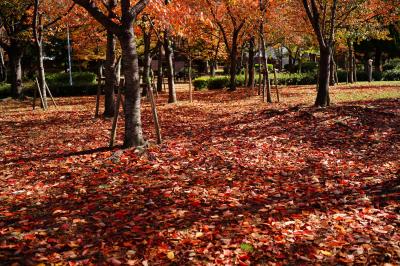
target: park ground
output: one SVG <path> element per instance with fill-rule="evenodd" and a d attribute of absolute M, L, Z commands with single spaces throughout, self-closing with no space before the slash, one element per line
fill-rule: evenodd
<path fill-rule="evenodd" d="M 147 150 L 133 150 L 107 149 L 111 120 L 94 119 L 94 97 L 57 98 L 58 109 L 52 108 L 48 111 L 32 110 L 29 102 L 0 102 L 0 265 L 172 265 L 345 265 L 349 264 L 396 265 L 400 260 L 400 167 L 400 83 L 365 83 L 354 86 L 341 85 L 331 90 L 333 106 L 326 108 L 312 108 L 316 92 L 314 87 L 286 87 L 281 90 L 281 103 L 263 104 L 259 96 L 248 90 L 194 92 L 194 103 L 189 103 L 186 88 L 178 90 L 179 104 L 166 104 L 166 95 L 160 95 L 157 99 L 164 143 L 156 146 L 149 103 L 144 99 L 143 116 L 144 132 L 150 144 Z M 117 144 L 121 145 L 123 123 L 120 119 Z"/>

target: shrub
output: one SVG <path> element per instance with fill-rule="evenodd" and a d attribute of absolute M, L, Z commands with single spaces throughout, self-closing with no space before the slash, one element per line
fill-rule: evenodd
<path fill-rule="evenodd" d="M 318 64 L 315 62 L 314 62 L 308 61 L 310 62 L 305 62 L 301 64 L 301 70 L 303 73 L 316 72 L 317 70 Z"/>
<path fill-rule="evenodd" d="M 209 78 L 207 77 L 200 77 L 193 80 L 193 85 L 196 90 L 201 90 L 207 88 L 208 84 L 208 82 Z"/>
<path fill-rule="evenodd" d="M 0 98 L 5 98 L 9 96 L 10 96 L 11 92 L 11 85 L 7 83 L 0 83 Z"/>
<path fill-rule="evenodd" d="M 268 69 L 269 71 L 273 71 L 274 67 L 273 64 L 267 64 Z M 260 66 L 259 64 L 255 64 L 254 66 L 257 72 L 259 72 L 259 66 Z M 261 64 L 262 67 L 264 65 L 262 64 Z"/>
<path fill-rule="evenodd" d="M 88 95 L 92 95 L 96 94 L 97 89 L 96 78 L 96 74 L 89 72 L 72 72 L 73 85 L 71 87 L 69 84 L 69 73 L 52 73 L 46 75 L 46 81 L 54 96 L 71 96 Z"/>
<path fill-rule="evenodd" d="M 222 89 L 228 86 L 229 84 L 229 77 L 225 76 L 222 76 L 218 77 L 214 77 L 209 79 L 208 82 L 208 89 L 212 90 L 215 89 Z"/>
<path fill-rule="evenodd" d="M 400 81 L 400 68 L 397 68 L 389 70 L 383 72 L 382 75 L 382 80 L 389 81 Z"/>
<path fill-rule="evenodd" d="M 400 69 L 400 58 L 394 58 L 396 59 L 392 59 L 388 61 L 388 62 L 383 65 L 383 70 L 386 71 L 396 69 Z"/>

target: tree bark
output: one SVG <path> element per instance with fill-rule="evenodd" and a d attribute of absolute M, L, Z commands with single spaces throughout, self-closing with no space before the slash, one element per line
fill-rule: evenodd
<path fill-rule="evenodd" d="M 374 61 L 375 71 L 381 73 L 382 71 L 382 62 L 381 64 L 382 58 L 382 48 L 379 46 L 378 45 L 375 49 L 375 59 Z"/>
<path fill-rule="evenodd" d="M 135 41 L 135 37 L 133 27 L 133 22 L 128 28 L 123 31 L 119 37 L 118 35 L 121 44 L 122 52 L 123 71 L 125 79 L 125 128 L 124 147 L 142 146 L 145 142 L 143 138 L 140 107 L 141 105 L 141 94 L 139 73 L 138 58 Z"/>
<path fill-rule="evenodd" d="M 0 46 L 0 82 L 3 82 L 7 80 L 7 69 L 5 65 L 4 57 L 4 53 L 2 48 Z"/>
<path fill-rule="evenodd" d="M 169 94 L 168 103 L 173 103 L 177 102 L 175 85 L 174 82 L 174 72 L 173 53 L 173 49 L 171 45 L 168 31 L 165 31 L 164 38 L 164 45 L 165 55 L 167 59 L 167 66 L 168 86 L 168 90 Z"/>
<path fill-rule="evenodd" d="M 14 42 L 14 46 L 13 43 L 10 48 L 7 52 L 9 57 L 10 67 L 11 73 L 11 90 L 12 98 L 15 99 L 22 99 L 23 97 L 22 86 L 22 67 L 21 60 L 22 62 L 23 53 L 22 49 L 19 45 Z"/>
<path fill-rule="evenodd" d="M 353 83 L 354 81 L 354 58 L 353 43 L 352 41 L 348 41 L 348 78 L 349 76 L 348 81 L 349 83 Z"/>
<path fill-rule="evenodd" d="M 105 75 L 105 89 L 104 87 L 105 94 L 104 105 L 105 109 L 103 115 L 106 117 L 113 117 L 115 110 L 115 87 L 117 86 L 116 67 L 116 60 L 115 49 L 116 43 L 115 36 L 109 31 L 107 31 L 106 57 L 104 73 Z"/>
<path fill-rule="evenodd" d="M 330 67 L 332 50 L 330 46 L 326 47 L 321 47 L 320 50 L 319 73 L 318 88 L 317 97 L 315 103 L 316 106 L 324 107 L 330 105 L 329 87 L 330 71 Z"/>
<path fill-rule="evenodd" d="M 272 103 L 271 91 L 270 86 L 269 74 L 268 65 L 268 60 L 266 51 L 265 36 L 264 38 L 263 26 L 261 25 L 260 29 L 261 47 L 263 63 L 264 67 L 263 80 L 263 101 L 265 102 Z"/>
<path fill-rule="evenodd" d="M 238 30 L 234 30 L 232 38 L 232 45 L 231 50 L 229 56 L 230 63 L 230 67 L 229 71 L 230 77 L 229 91 L 235 91 L 236 89 L 236 82 L 237 64 L 238 44 L 238 38 L 239 32 Z"/>
<path fill-rule="evenodd" d="M 160 41 L 158 44 L 158 59 L 157 76 L 157 92 L 162 92 L 163 90 L 163 57 L 162 44 Z"/>
<path fill-rule="evenodd" d="M 150 76 L 151 64 L 152 57 L 151 59 L 151 50 L 150 52 L 151 46 L 151 33 L 144 30 L 143 30 L 144 50 L 144 56 L 143 79 L 142 77 L 145 88 L 143 90 L 142 95 L 146 97 L 148 90 L 148 88 L 151 88 L 151 80 Z"/>
<path fill-rule="evenodd" d="M 255 38 L 256 37 L 252 36 L 249 43 L 249 59 L 248 61 L 249 77 L 247 86 L 252 88 L 254 87 L 255 79 L 254 60 L 255 54 Z"/>

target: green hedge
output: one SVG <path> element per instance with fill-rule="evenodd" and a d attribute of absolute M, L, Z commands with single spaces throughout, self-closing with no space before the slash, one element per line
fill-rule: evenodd
<path fill-rule="evenodd" d="M 208 82 L 209 78 L 207 77 L 199 77 L 201 78 L 197 78 L 193 80 L 193 85 L 196 90 L 200 90 L 205 89 L 208 87 Z"/>
<path fill-rule="evenodd" d="M 400 68 L 397 68 L 389 70 L 383 72 L 382 75 L 382 80 L 387 81 L 400 81 Z"/>
<path fill-rule="evenodd" d="M 6 83 L 0 83 L 0 98 L 5 98 L 10 96 L 11 94 L 11 85 Z"/>
<path fill-rule="evenodd" d="M 386 71 L 396 69 L 400 69 L 400 58 L 395 58 L 388 61 L 388 62 L 383 65 L 383 70 Z"/>

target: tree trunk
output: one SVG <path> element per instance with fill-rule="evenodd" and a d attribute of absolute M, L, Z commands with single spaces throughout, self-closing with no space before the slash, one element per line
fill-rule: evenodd
<path fill-rule="evenodd" d="M 193 97 L 192 82 L 192 59 L 190 55 L 189 57 L 189 70 L 188 74 L 189 78 L 189 93 L 190 103 L 194 102 L 193 101 Z"/>
<path fill-rule="evenodd" d="M 143 138 L 141 118 L 141 95 L 139 75 L 138 57 L 136 48 L 133 24 L 133 22 L 119 37 L 122 50 L 122 55 L 123 71 L 125 79 L 125 128 L 124 147 L 131 147 L 142 146 L 145 142 Z"/>
<path fill-rule="evenodd" d="M 247 86 L 254 88 L 255 78 L 254 64 L 255 50 L 255 38 L 256 37 L 252 36 L 249 43 L 250 43 L 249 50 L 249 59 L 248 61 L 249 77 Z"/>
<path fill-rule="evenodd" d="M 43 99 L 42 107 L 45 111 L 48 108 L 47 93 L 45 85 L 46 81 L 45 80 L 45 74 L 43 60 L 43 55 L 42 42 L 37 40 L 36 43 L 37 56 L 38 62 L 37 61 L 38 75 L 39 88 L 41 91 Z"/>
<path fill-rule="evenodd" d="M 379 46 L 377 46 L 375 50 L 375 57 L 374 64 L 376 72 L 377 72 L 381 73 L 382 71 L 382 63 L 381 65 L 382 57 L 382 48 Z"/>
<path fill-rule="evenodd" d="M 260 29 L 261 29 L 260 35 L 261 41 L 261 47 L 263 62 L 264 67 L 263 80 L 263 100 L 265 103 L 265 99 L 268 103 L 272 103 L 271 91 L 270 86 L 269 74 L 268 65 L 268 60 L 266 50 L 265 38 L 264 37 L 263 28 L 261 25 Z M 265 98 L 266 96 L 266 100 Z"/>
<path fill-rule="evenodd" d="M 330 66 L 332 50 L 331 47 L 322 47 L 321 46 L 320 51 L 319 71 L 318 90 L 317 97 L 315 103 L 316 106 L 324 107 L 330 105 L 329 88 L 330 70 Z"/>
<path fill-rule="evenodd" d="M 164 38 L 164 47 L 165 53 L 167 60 L 167 66 L 168 86 L 168 90 L 169 94 L 168 103 L 173 103 L 177 102 L 175 85 L 174 82 L 174 72 L 173 53 L 173 49 L 170 43 L 170 40 L 168 31 L 165 31 Z"/>
<path fill-rule="evenodd" d="M 216 73 L 216 63 L 213 59 L 213 61 L 211 61 L 210 66 L 210 75 L 211 77 L 215 77 Z"/>
<path fill-rule="evenodd" d="M 107 46 L 106 50 L 105 73 L 105 97 L 104 104 L 105 108 L 103 116 L 107 117 L 113 117 L 115 110 L 115 88 L 117 80 L 116 73 L 116 60 L 115 49 L 116 43 L 115 36 L 109 31 L 107 31 Z"/>
<path fill-rule="evenodd" d="M 0 82 L 5 82 L 7 79 L 7 69 L 5 65 L 4 57 L 4 53 L 2 48 L 0 46 Z"/>
<path fill-rule="evenodd" d="M 11 48 L 6 52 L 8 52 L 11 74 L 11 90 L 12 98 L 17 99 L 22 99 L 23 95 L 22 88 L 22 67 L 21 63 L 23 54 L 22 49 L 16 44 L 15 44 L 11 46 Z"/>
<path fill-rule="evenodd" d="M 230 77 L 229 91 L 235 91 L 236 89 L 236 81 L 237 65 L 237 61 L 238 43 L 238 36 L 239 32 L 235 30 L 233 34 L 232 41 L 232 45 L 231 50 L 229 56 L 230 63 L 230 67 L 229 71 Z"/>
<path fill-rule="evenodd" d="M 147 95 L 148 88 L 152 87 L 151 86 L 150 74 L 151 64 L 150 45 L 151 47 L 151 36 L 150 34 L 143 31 L 144 49 L 144 58 L 143 75 L 142 79 L 145 87 L 142 92 L 142 95 L 145 96 Z"/>
<path fill-rule="evenodd" d="M 349 83 L 353 83 L 354 81 L 354 58 L 353 43 L 352 41 L 348 41 L 348 78 L 349 76 L 348 81 Z"/>
<path fill-rule="evenodd" d="M 160 41 L 158 44 L 158 59 L 157 76 L 157 92 L 162 92 L 163 90 L 163 67 L 162 63 L 163 61 L 163 57 L 162 52 L 163 54 L 162 48 L 162 44 Z"/>
<path fill-rule="evenodd" d="M 336 64 L 334 58 L 333 51 L 331 55 L 330 73 L 330 81 L 329 79 L 330 86 L 334 86 L 336 83 L 335 74 Z"/>

